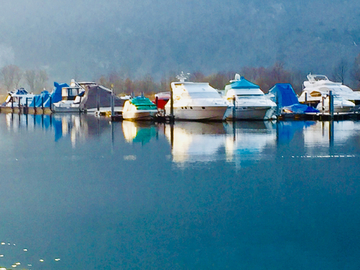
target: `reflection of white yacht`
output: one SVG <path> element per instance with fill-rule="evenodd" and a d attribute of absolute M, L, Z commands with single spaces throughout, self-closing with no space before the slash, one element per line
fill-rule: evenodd
<path fill-rule="evenodd" d="M 303 134 L 304 138 L 304 143 L 308 150 L 314 154 L 319 151 L 319 147 L 325 145 L 329 145 L 330 138 L 331 140 L 332 138 L 334 143 L 345 143 L 348 139 L 357 134 L 358 134 L 360 127 L 359 123 L 356 121 L 333 121 L 335 122 L 327 121 L 323 121 L 317 122 L 303 130 Z M 331 133 L 334 132 L 334 134 Z"/>
<path fill-rule="evenodd" d="M 144 143 L 148 142 L 157 134 L 155 126 L 150 123 L 152 122 L 137 122 L 124 120 L 123 122 L 122 120 L 122 127 L 123 133 L 125 140 L 129 143 L 135 143 L 139 142 Z"/>
<path fill-rule="evenodd" d="M 346 112 L 352 110 L 355 105 L 360 105 L 360 94 L 355 92 L 347 86 L 340 83 L 330 81 L 326 76 L 322 75 L 316 75 L 310 74 L 307 76 L 308 80 L 304 82 L 304 88 L 299 98 L 299 102 L 309 104 L 314 107 L 321 111 L 324 110 L 329 110 L 329 101 L 328 97 L 331 90 L 334 97 L 334 112 Z"/>
<path fill-rule="evenodd" d="M 262 120 L 270 117 L 276 106 L 274 102 L 267 98 L 259 86 L 250 82 L 243 77 L 236 73 L 235 79 L 230 81 L 230 84 L 226 85 L 224 93 L 226 99 L 232 104 L 236 106 L 231 108 L 229 118 L 239 119 L 256 120 Z"/>
<path fill-rule="evenodd" d="M 276 131 L 275 127 L 273 123 L 269 121 L 250 122 L 227 122 L 226 127 L 226 150 L 227 160 L 237 163 L 241 163 L 241 161 L 257 159 L 261 159 L 262 153 L 266 147 L 273 147 L 276 143 Z"/>
<path fill-rule="evenodd" d="M 216 153 L 225 146 L 225 130 L 222 122 L 190 122 L 182 121 L 173 126 L 167 125 L 165 130 L 165 134 L 172 146 L 172 154 L 173 162 L 179 163 L 190 162 L 204 162 L 213 161 L 219 158 Z"/>
<path fill-rule="evenodd" d="M 261 155 L 265 147 L 273 147 L 276 143 L 276 130 L 270 121 L 255 121 L 250 122 L 225 122 L 221 123 L 177 122 L 173 127 L 166 125 L 165 134 L 172 146 L 172 154 L 173 162 L 177 163 L 194 162 L 207 162 L 222 159 L 231 162 L 240 163 L 245 160 L 261 159 Z"/>
<path fill-rule="evenodd" d="M 220 121 L 225 118 L 225 113 L 228 108 L 228 103 L 222 99 L 219 93 L 207 83 L 189 82 L 185 82 L 185 78 L 178 76 L 181 82 L 172 82 L 171 86 L 173 94 L 173 113 L 175 119 L 188 120 L 213 120 Z M 171 114 L 171 100 L 169 100 L 165 106 L 166 114 Z"/>

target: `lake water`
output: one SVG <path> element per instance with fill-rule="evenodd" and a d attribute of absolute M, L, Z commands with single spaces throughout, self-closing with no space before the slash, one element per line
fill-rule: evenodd
<path fill-rule="evenodd" d="M 0 189 L 0 266 L 33 269 L 360 269 L 360 188 L 359 184 L 360 140 L 360 122 L 347 121 L 337 122 L 260 122 L 216 123 L 176 122 L 175 126 L 125 122 L 111 123 L 107 120 L 84 115 L 26 116 L 0 114 L 0 162 L 1 166 Z"/>

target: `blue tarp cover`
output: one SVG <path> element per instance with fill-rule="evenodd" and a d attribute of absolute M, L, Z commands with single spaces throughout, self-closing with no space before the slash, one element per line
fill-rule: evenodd
<path fill-rule="evenodd" d="M 17 95 L 24 95 L 28 94 L 28 90 L 27 92 L 24 88 L 19 88 L 21 89 L 17 89 L 15 93 Z"/>
<path fill-rule="evenodd" d="M 274 86 L 269 90 L 269 94 L 272 94 L 276 99 L 277 103 L 280 107 L 289 106 L 295 104 L 299 104 L 298 98 L 297 97 L 291 85 L 284 83 L 280 83 L 282 84 L 277 84 Z"/>
<path fill-rule="evenodd" d="M 290 110 L 292 112 L 297 114 L 306 113 L 315 112 L 319 112 L 318 110 L 310 106 L 308 106 L 304 104 L 294 104 L 289 106 L 285 106 L 282 108 Z"/>
<path fill-rule="evenodd" d="M 44 105 L 44 107 L 50 107 L 50 99 L 52 104 L 55 103 L 56 103 L 62 100 L 62 88 L 64 87 L 68 87 L 70 86 L 66 83 L 58 84 L 60 83 L 54 82 L 54 88 L 49 97 L 45 100 Z"/>
<path fill-rule="evenodd" d="M 269 90 L 269 94 L 274 97 L 272 100 L 277 103 L 280 108 L 288 109 L 290 111 L 298 114 L 310 112 L 319 112 L 318 110 L 312 107 L 308 106 L 304 104 L 300 104 L 296 95 L 291 85 L 286 83 L 280 83 L 278 84 L 277 84 Z"/>
<path fill-rule="evenodd" d="M 44 104 L 45 102 L 49 97 L 49 92 L 45 90 L 46 91 L 42 91 L 39 95 L 35 95 L 31 103 L 30 103 L 29 107 L 34 107 L 35 104 L 35 107 L 41 107 L 43 102 Z"/>
<path fill-rule="evenodd" d="M 232 89 L 245 89 L 254 88 L 258 89 L 259 87 L 259 86 L 247 80 L 243 77 L 240 78 L 242 79 L 233 81 L 230 84 Z"/>

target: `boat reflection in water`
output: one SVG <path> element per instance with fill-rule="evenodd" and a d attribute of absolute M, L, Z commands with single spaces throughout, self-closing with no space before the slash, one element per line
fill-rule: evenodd
<path fill-rule="evenodd" d="M 211 123 L 189 122 L 182 122 L 176 123 L 172 130 L 170 127 L 166 131 L 166 135 L 172 146 L 172 152 L 173 162 L 179 163 L 188 162 L 205 162 L 214 161 L 220 159 L 225 159 L 230 162 L 240 163 L 241 160 L 254 159 L 258 159 L 263 157 L 262 153 L 268 144 L 273 148 L 276 143 L 276 132 L 275 125 L 270 122 L 261 122 L 237 122 Z"/>
<path fill-rule="evenodd" d="M 173 125 L 167 124 L 156 124 L 149 122 L 140 122 L 124 121 L 120 124 L 126 143 L 139 143 L 144 144 L 150 142 L 152 138 L 157 137 L 162 133 L 171 146 L 171 155 L 172 161 L 179 164 L 187 162 L 205 162 L 223 160 L 239 164 L 246 160 L 258 160 L 279 157 L 331 155 L 336 151 L 332 147 L 341 145 L 345 147 L 352 139 L 355 144 L 356 136 L 360 129 L 360 122 L 352 121 L 282 121 L 278 122 L 266 121 L 249 122 L 245 121 L 230 122 L 195 122 L 187 121 L 177 122 Z M 55 142 L 68 136 L 73 147 L 78 143 L 84 143 L 94 137 L 98 137 L 102 134 L 111 134 L 112 140 L 121 133 L 112 130 L 116 123 L 112 123 L 107 119 L 84 114 L 64 114 L 42 115 L 0 114 L 5 118 L 7 129 L 12 132 L 34 132 L 38 130 L 53 133 Z M 343 150 L 336 150 L 340 155 Z M 352 152 L 351 148 L 346 151 Z"/>
<path fill-rule="evenodd" d="M 342 121 L 338 122 L 330 121 L 324 122 L 314 122 L 314 124 L 308 127 L 304 133 L 304 144 L 310 148 L 313 146 L 321 146 L 319 145 L 325 146 L 330 143 L 340 143 L 345 142 L 357 133 L 359 132 L 360 126 L 360 122 L 348 121 Z"/>
<path fill-rule="evenodd" d="M 263 159 L 268 157 L 265 150 L 269 148 L 274 148 L 276 144 L 276 124 L 272 122 L 268 121 L 258 121 L 248 122 L 244 121 L 242 122 L 227 122 L 226 127 L 227 134 L 226 139 L 226 153 L 227 161 L 234 162 L 238 165 L 245 160 Z"/>
<path fill-rule="evenodd" d="M 152 138 L 156 136 L 157 132 L 157 130 L 155 126 L 150 122 L 143 121 L 137 122 L 124 120 L 122 123 L 122 129 L 125 140 L 129 143 L 141 143 L 143 144 L 149 142 Z"/>
<path fill-rule="evenodd" d="M 90 138 L 99 136 L 101 133 L 108 132 L 111 128 L 109 122 L 104 119 L 100 119 L 92 115 L 81 114 L 75 113 L 77 114 L 58 114 L 48 115 L 40 114 L 42 115 L 24 114 L 5 114 L 7 128 L 13 132 L 19 132 L 23 129 L 30 131 L 34 131 L 40 129 L 54 133 L 54 140 L 58 141 L 62 138 L 69 136 L 73 147 L 75 147 L 77 142 L 84 142 Z"/>
<path fill-rule="evenodd" d="M 216 160 L 218 153 L 225 145 L 225 136 L 226 132 L 223 123 L 219 122 L 189 122 L 186 121 L 182 122 L 176 122 L 174 126 L 166 125 L 165 130 L 165 134 L 172 147 L 172 156 L 173 162 L 179 163 L 188 162 L 206 162 Z"/>
<path fill-rule="evenodd" d="M 334 146 L 343 145 L 349 140 L 355 139 L 355 135 L 360 129 L 360 123 L 351 121 L 332 122 L 306 121 L 289 121 L 273 122 L 269 121 L 251 122 L 242 121 L 240 122 L 208 123 L 196 122 L 176 122 L 174 126 L 166 125 L 164 130 L 166 137 L 171 145 L 172 161 L 178 164 L 189 162 L 206 162 L 219 160 L 223 160 L 234 163 L 237 167 L 240 165 L 244 166 L 244 162 L 258 160 L 278 158 L 297 157 L 316 157 L 341 154 Z"/>

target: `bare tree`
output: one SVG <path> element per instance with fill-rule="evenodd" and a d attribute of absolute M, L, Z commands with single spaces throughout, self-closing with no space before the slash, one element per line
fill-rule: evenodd
<path fill-rule="evenodd" d="M 337 65 L 335 65 L 333 69 L 332 76 L 333 80 L 340 82 L 343 84 L 344 84 L 346 74 L 348 70 L 348 63 L 346 59 L 343 59 L 339 61 Z"/>
<path fill-rule="evenodd" d="M 25 78 L 26 82 L 30 88 L 31 93 L 32 92 L 34 92 L 37 90 L 41 90 L 45 88 L 46 88 L 47 83 L 48 79 L 48 75 L 46 71 L 44 70 L 37 70 L 39 71 L 33 70 L 26 70 L 25 73 Z"/>
<path fill-rule="evenodd" d="M 25 79 L 27 83 L 30 88 L 30 91 L 33 92 L 34 92 L 36 84 L 36 71 L 34 70 L 26 70 L 25 73 Z"/>
<path fill-rule="evenodd" d="M 19 67 L 15 66 L 14 75 L 14 85 L 17 90 L 19 87 L 20 82 L 23 76 L 23 73 Z"/>
<path fill-rule="evenodd" d="M 204 82 L 205 80 L 205 76 L 202 72 L 198 71 L 194 72 L 190 75 L 190 76 L 189 80 L 195 82 Z"/>
<path fill-rule="evenodd" d="M 217 89 L 221 90 L 225 88 L 225 85 L 229 83 L 229 81 L 233 79 L 235 75 L 235 73 L 233 72 L 226 72 L 228 73 L 223 72 L 219 72 L 215 74 L 212 74 L 206 77 L 205 81 L 208 81 L 211 86 Z"/>
<path fill-rule="evenodd" d="M 46 71 L 44 70 L 39 70 L 37 73 L 36 80 L 37 78 L 36 83 L 37 90 L 38 89 L 45 89 L 46 87 L 46 86 L 48 79 L 48 75 Z"/>
<path fill-rule="evenodd" d="M 14 65 L 6 65 L 8 66 L 4 66 L 1 70 L 1 76 L 3 80 L 3 83 L 7 91 L 11 91 L 13 87 L 17 88 L 19 85 L 20 81 L 22 77 L 22 72 L 20 68 L 18 66 Z"/>
<path fill-rule="evenodd" d="M 351 70 L 351 76 L 354 86 L 355 87 L 359 89 L 360 87 L 360 52 L 355 59 L 353 65 L 353 66 Z"/>

